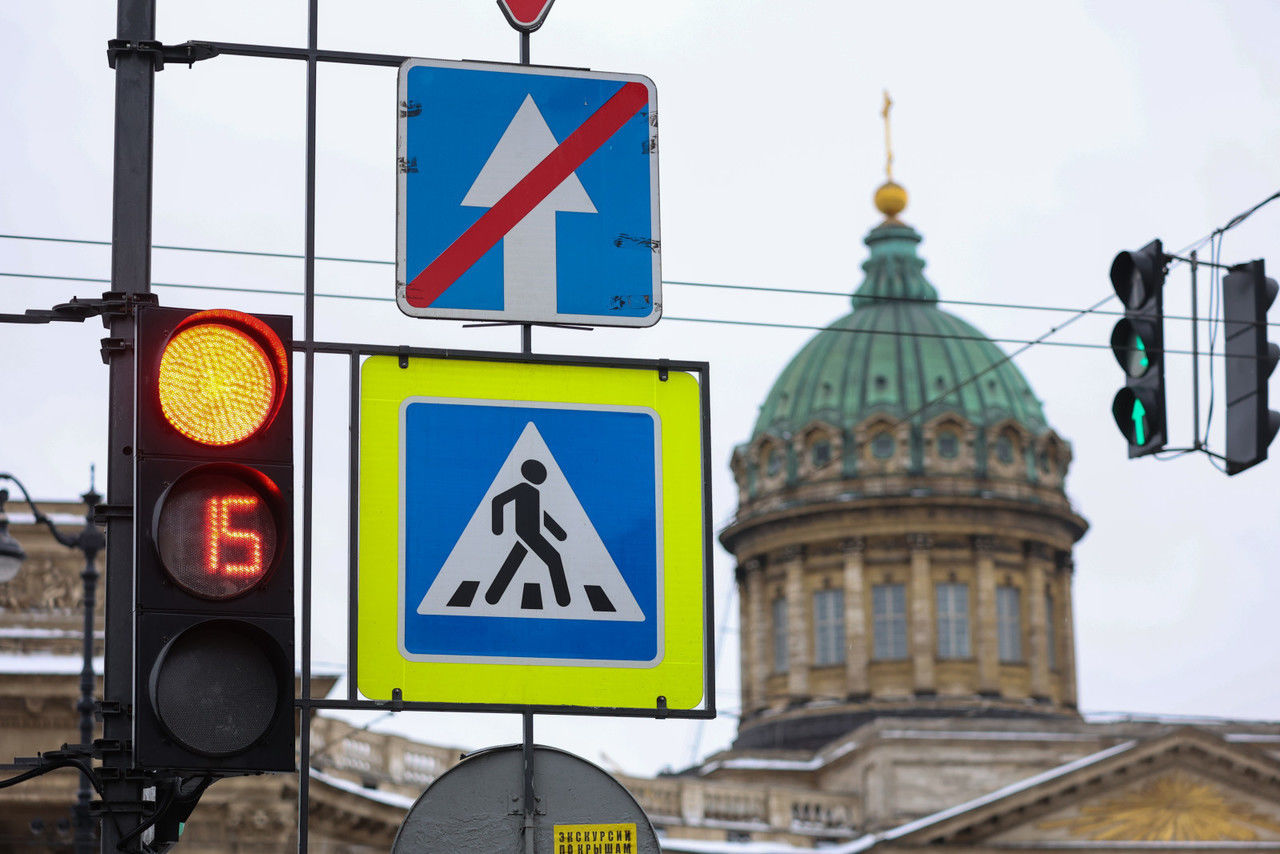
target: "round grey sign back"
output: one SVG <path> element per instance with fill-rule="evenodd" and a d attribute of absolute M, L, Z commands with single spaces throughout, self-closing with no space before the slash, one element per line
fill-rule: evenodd
<path fill-rule="evenodd" d="M 521 745 L 511 745 L 475 752 L 433 782 L 410 809 L 393 843 L 392 854 L 427 854 L 480 851 L 490 854 L 659 854 L 660 850 L 652 825 L 638 803 L 620 783 L 594 764 L 554 747 L 533 747 L 533 790 L 535 795 L 534 848 L 527 848 L 524 841 L 523 770 Z"/>

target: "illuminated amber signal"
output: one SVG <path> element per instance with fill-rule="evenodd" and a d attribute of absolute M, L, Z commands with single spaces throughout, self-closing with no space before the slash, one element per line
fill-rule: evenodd
<path fill-rule="evenodd" d="M 288 379 L 288 356 L 276 333 L 254 316 L 228 309 L 193 313 L 180 324 L 165 346 L 160 361 L 157 386 L 160 406 L 167 422 L 183 435 L 206 446 L 229 446 L 246 440 L 269 425 L 279 409 Z"/>
<path fill-rule="evenodd" d="M 175 583 L 192 594 L 209 599 L 228 599 L 244 594 L 262 583 L 272 568 L 280 541 L 279 515 L 282 500 L 277 487 L 257 471 L 246 466 L 215 464 L 197 468 L 177 480 L 163 495 L 155 520 L 155 541 L 164 570 Z"/>

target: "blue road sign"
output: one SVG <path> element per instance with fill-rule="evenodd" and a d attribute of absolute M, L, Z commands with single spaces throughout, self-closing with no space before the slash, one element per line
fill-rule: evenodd
<path fill-rule="evenodd" d="M 406 315 L 429 318 L 646 327 L 657 322 L 661 312 L 660 240 L 658 219 L 656 98 L 654 84 L 643 76 L 485 63 L 410 60 L 401 66 L 399 80 L 397 302 Z"/>
<path fill-rule="evenodd" d="M 661 493 L 657 416 L 647 407 L 504 402 L 412 397 L 402 406 L 404 521 L 401 654 L 408 660 L 649 666 L 661 657 L 662 620 Z"/>

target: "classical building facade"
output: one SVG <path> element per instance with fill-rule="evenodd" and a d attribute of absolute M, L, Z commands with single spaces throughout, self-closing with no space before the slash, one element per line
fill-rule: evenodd
<path fill-rule="evenodd" d="M 819 847 L 846 852 L 945 846 L 966 850 L 1073 848 L 1109 850 L 1280 846 L 1280 725 L 1150 718 L 1085 719 L 1077 708 L 1073 602 L 1074 546 L 1088 528 L 1064 491 L 1072 449 L 1047 423 L 1039 400 L 1009 358 L 972 326 L 941 308 L 917 251 L 922 236 L 900 219 L 907 193 L 890 181 L 875 194 L 883 221 L 864 238 L 870 252 L 850 312 L 813 337 L 784 368 L 763 403 L 750 437 L 732 455 L 739 507 L 720 539 L 735 558 L 740 603 L 742 719 L 734 746 L 682 775 L 724 785 L 810 791 L 822 798 L 792 800 L 790 815 L 769 814 L 758 804 L 732 819 L 687 818 L 670 829 L 667 850 L 697 852 L 788 851 Z"/>
<path fill-rule="evenodd" d="M 720 538 L 733 555 L 741 610 L 741 722 L 734 745 L 679 773 L 650 778 L 619 777 L 651 817 L 666 851 L 690 854 L 783 854 L 817 849 L 844 854 L 938 850 L 977 852 L 1084 850 L 1101 854 L 1180 850 L 1200 852 L 1280 851 L 1280 725 L 1273 723 L 1085 716 L 1077 708 L 1072 605 L 1073 549 L 1088 527 L 1064 491 L 1072 448 L 1047 424 L 1041 404 L 1020 372 L 990 340 L 940 305 L 917 251 L 922 236 L 900 219 L 906 192 L 890 182 L 875 197 L 884 220 L 865 237 L 870 252 L 850 313 L 813 337 L 779 375 L 748 438 L 732 455 L 739 507 Z M 30 556 L 17 578 L 0 584 L 0 761 L 77 741 L 81 559 L 15 510 L 13 532 Z M 418 743 L 321 716 L 312 719 L 307 806 L 308 850 L 349 854 L 389 850 L 405 812 L 426 788 L 463 758 L 458 748 Z M 297 844 L 299 779 L 289 774 L 223 780 L 208 790 L 191 818 L 178 850 L 194 852 L 289 851 Z M 77 779 L 65 769 L 0 792 L 0 851 L 70 851 Z M 79 526 L 80 505 L 46 506 L 64 526 Z M 318 693 L 334 683 L 332 674 L 312 678 Z"/>

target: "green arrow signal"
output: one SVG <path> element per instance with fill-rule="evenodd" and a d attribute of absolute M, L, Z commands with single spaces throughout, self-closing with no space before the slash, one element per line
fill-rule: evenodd
<path fill-rule="evenodd" d="M 1144 421 L 1146 412 L 1141 400 L 1135 396 L 1131 417 L 1134 423 L 1135 444 L 1140 446 L 1145 445 L 1147 440 L 1145 436 Z"/>

